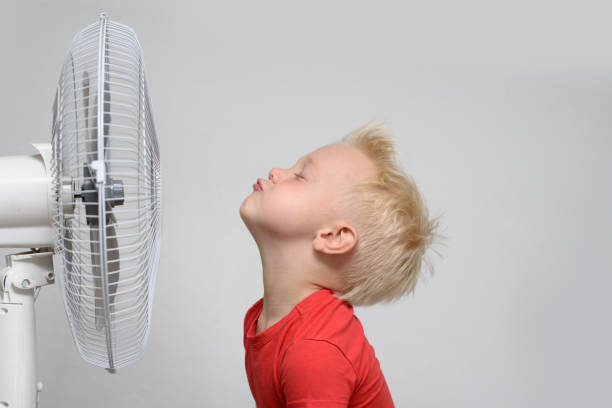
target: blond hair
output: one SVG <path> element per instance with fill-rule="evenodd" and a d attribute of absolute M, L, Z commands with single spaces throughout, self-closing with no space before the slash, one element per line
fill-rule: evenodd
<path fill-rule="evenodd" d="M 434 232 L 438 226 L 438 219 L 430 220 L 425 204 L 412 177 L 404 173 L 396 161 L 394 144 L 388 133 L 377 120 L 374 120 L 344 136 L 340 142 L 356 147 L 374 162 L 378 170 L 377 178 L 364 180 L 345 191 L 342 197 L 343 206 L 347 211 L 358 232 L 357 244 L 344 267 L 345 286 L 336 294 L 341 298 L 354 305 L 365 305 L 396 300 L 404 295 L 412 293 L 421 274 L 422 262 L 427 264 L 429 271 L 433 274 L 431 263 L 424 257 L 425 252 L 436 239 L 445 237 Z"/>

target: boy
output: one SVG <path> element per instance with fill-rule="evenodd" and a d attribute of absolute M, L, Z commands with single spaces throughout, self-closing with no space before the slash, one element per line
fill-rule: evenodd
<path fill-rule="evenodd" d="M 322 147 L 301 158 L 291 169 L 271 169 L 268 180 L 259 178 L 240 208 L 240 215 L 255 240 L 261 255 L 263 270 L 264 296 L 247 311 L 244 323 L 245 366 L 251 391 L 258 407 L 335 407 L 393 407 L 392 399 L 373 348 L 366 339 L 360 322 L 354 314 L 352 305 L 366 305 L 394 300 L 412 291 L 419 277 L 423 255 L 435 236 L 436 220 L 432 221 L 414 182 L 400 170 L 395 160 L 393 141 L 376 122 L 371 122 L 345 136 L 340 142 Z"/>

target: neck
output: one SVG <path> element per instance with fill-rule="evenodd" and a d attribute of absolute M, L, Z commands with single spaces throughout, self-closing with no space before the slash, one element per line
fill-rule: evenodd
<path fill-rule="evenodd" d="M 318 266 L 310 253 L 304 250 L 304 243 L 285 243 L 278 246 L 274 245 L 264 248 L 260 245 L 260 252 L 262 261 L 264 293 L 263 300 L 263 308 L 257 323 L 257 333 L 265 330 L 289 314 L 294 307 L 304 299 L 313 293 L 325 287 L 316 280 Z"/>

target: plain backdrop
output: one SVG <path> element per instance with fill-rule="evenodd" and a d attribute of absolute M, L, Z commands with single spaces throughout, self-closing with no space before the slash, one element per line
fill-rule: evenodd
<path fill-rule="evenodd" d="M 612 147 L 612 63 L 608 2 L 512 1 L 370 1 L 188 2 L 176 1 L 3 1 L 0 16 L 2 59 L 0 67 L 0 155 L 35 154 L 30 142 L 50 142 L 51 107 L 62 64 L 73 36 L 106 10 L 110 19 L 133 27 L 142 43 L 150 94 L 161 147 L 163 195 L 163 239 L 149 344 L 144 359 L 114 375 L 83 362 L 75 349 L 58 286 L 43 287 L 36 305 L 42 407 L 254 407 L 244 368 L 243 314 L 263 293 L 259 253 L 238 212 L 257 177 L 267 177 L 271 167 L 288 167 L 306 153 L 333 142 L 374 117 L 384 119 L 393 136 L 402 167 L 415 178 L 433 216 L 441 216 L 441 232 L 448 236 L 447 246 L 429 255 L 436 274 L 420 283 L 413 296 L 395 303 L 355 309 L 374 347 L 397 407 L 611 407 L 610 380 L 612 330 L 610 322 L 612 275 L 610 256 Z M 5 266 L 4 255 L 18 250 L 1 249 L 0 268 Z"/>

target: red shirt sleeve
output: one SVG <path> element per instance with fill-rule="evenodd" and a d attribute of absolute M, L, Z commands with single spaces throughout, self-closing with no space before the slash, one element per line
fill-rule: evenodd
<path fill-rule="evenodd" d="M 317 407 L 334 408 L 347 407 L 356 385 L 356 373 L 350 362 L 339 348 L 334 344 L 324 340 L 302 340 L 287 348 L 279 368 L 280 387 L 288 408 L 306 408 Z"/>

